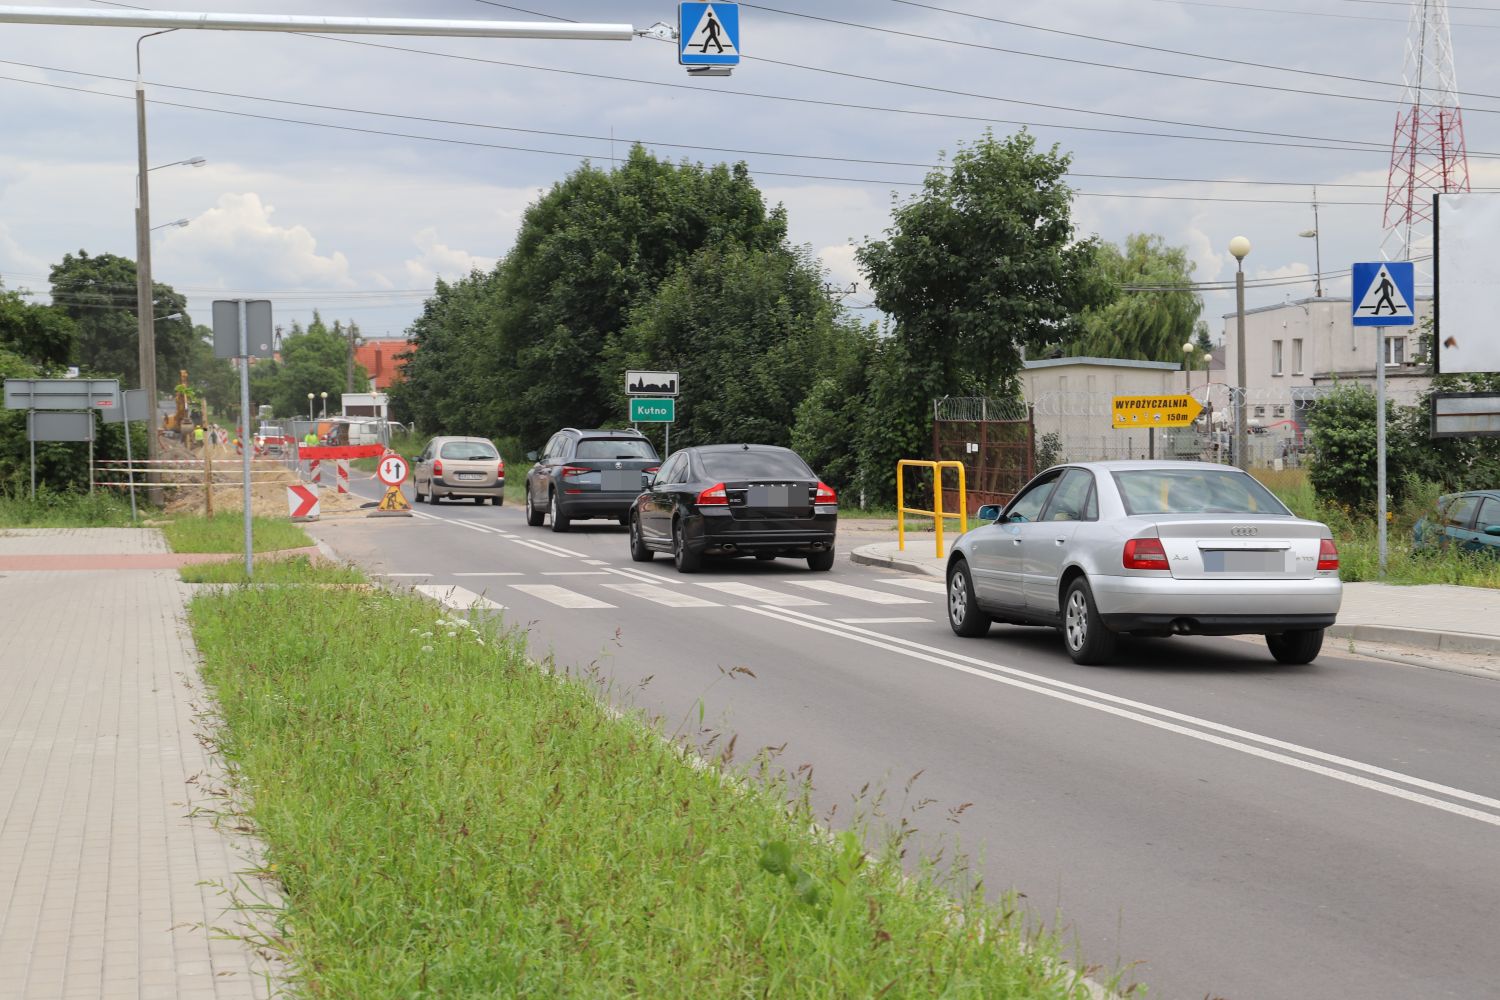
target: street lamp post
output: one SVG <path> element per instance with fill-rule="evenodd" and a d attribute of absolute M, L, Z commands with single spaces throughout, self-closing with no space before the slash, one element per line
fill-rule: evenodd
<path fill-rule="evenodd" d="M 314 403 L 315 395 L 312 391 L 307 393 L 307 398 L 309 406 L 309 420 L 311 421 L 315 419 L 314 408 Z"/>
<path fill-rule="evenodd" d="M 1191 372 L 1193 368 L 1194 353 L 1196 346 L 1193 342 L 1189 341 L 1184 343 L 1182 347 L 1185 357 L 1184 367 L 1185 377 L 1185 391 L 1191 392 Z"/>
<path fill-rule="evenodd" d="M 319 393 L 321 400 L 321 417 L 326 418 L 327 416 L 327 404 L 328 394 L 325 390 Z"/>
<path fill-rule="evenodd" d="M 1251 242 L 1243 236 L 1236 236 L 1230 241 L 1229 250 L 1237 261 L 1236 284 L 1237 322 L 1236 356 L 1237 370 L 1237 397 L 1235 401 L 1235 428 L 1234 451 L 1235 464 L 1241 469 L 1248 470 L 1249 466 L 1247 451 L 1247 376 L 1245 322 L 1245 301 L 1243 261 L 1251 250 Z"/>
<path fill-rule="evenodd" d="M 1318 212 L 1319 208 L 1317 198 L 1316 187 L 1313 187 L 1313 196 L 1314 228 L 1298 233 L 1300 238 L 1312 238 L 1315 242 L 1316 277 L 1315 288 L 1315 297 L 1321 298 L 1323 293 L 1321 282 L 1320 228 Z"/>

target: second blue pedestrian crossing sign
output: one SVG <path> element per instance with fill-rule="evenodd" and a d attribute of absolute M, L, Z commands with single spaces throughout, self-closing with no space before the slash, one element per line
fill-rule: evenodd
<path fill-rule="evenodd" d="M 1414 264 L 1409 261 L 1354 263 L 1352 273 L 1352 325 L 1358 327 L 1403 327 L 1415 325 L 1415 285 Z"/>
<path fill-rule="evenodd" d="M 679 5 L 679 62 L 686 66 L 737 66 L 740 61 L 740 34 L 739 5 L 735 3 L 684 2 Z"/>

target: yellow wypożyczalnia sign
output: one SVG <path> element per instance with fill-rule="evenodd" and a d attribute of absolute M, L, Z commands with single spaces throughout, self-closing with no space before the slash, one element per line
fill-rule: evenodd
<path fill-rule="evenodd" d="M 1190 395 L 1169 396 L 1134 396 L 1112 397 L 1112 426 L 1116 429 L 1159 427 L 1179 428 L 1188 426 L 1202 413 L 1203 405 Z"/>

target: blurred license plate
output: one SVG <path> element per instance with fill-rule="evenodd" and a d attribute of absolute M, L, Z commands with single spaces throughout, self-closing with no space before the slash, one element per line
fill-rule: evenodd
<path fill-rule="evenodd" d="M 1285 570 L 1285 557 L 1283 551 L 1248 550 L 1211 550 L 1203 552 L 1204 572 L 1280 572 Z"/>
<path fill-rule="evenodd" d="M 601 475 L 601 490 L 608 492 L 637 491 L 641 488 L 641 473 L 637 470 L 604 470 Z"/>
<path fill-rule="evenodd" d="M 459 480 L 470 481 L 474 481 L 484 479 L 483 473 L 459 472 L 457 476 Z"/>
<path fill-rule="evenodd" d="M 754 507 L 787 508 L 808 506 L 808 497 L 805 489 L 799 491 L 790 486 L 771 486 L 769 487 L 751 487 L 747 492 L 747 505 Z M 800 499 L 795 495 L 800 492 Z"/>

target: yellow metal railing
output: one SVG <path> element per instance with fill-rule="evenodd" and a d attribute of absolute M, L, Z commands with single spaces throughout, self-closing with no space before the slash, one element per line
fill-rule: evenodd
<path fill-rule="evenodd" d="M 936 546 L 936 557 L 941 560 L 944 555 L 944 521 L 950 518 L 959 518 L 962 532 L 967 532 L 966 470 L 962 462 L 954 461 L 900 460 L 897 465 L 896 476 L 898 499 L 898 549 L 904 551 L 905 533 L 905 515 L 909 513 L 933 518 L 935 524 Z M 906 467 L 931 469 L 933 474 L 934 509 L 908 508 L 905 503 L 904 486 L 904 471 Z M 958 478 L 958 512 L 945 514 L 943 507 L 943 469 L 956 469 Z"/>

